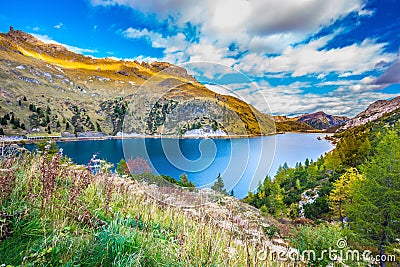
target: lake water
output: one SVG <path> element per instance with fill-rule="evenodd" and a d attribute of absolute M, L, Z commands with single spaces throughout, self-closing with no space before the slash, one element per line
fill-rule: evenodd
<path fill-rule="evenodd" d="M 63 149 L 63 153 L 71 158 L 78 164 L 87 164 L 94 153 L 98 158 L 106 160 L 116 165 L 122 158 L 126 159 L 140 157 L 146 159 L 155 173 L 167 175 L 178 179 L 181 174 L 186 173 L 190 181 L 194 182 L 197 187 L 206 187 L 212 185 L 218 175 L 222 175 L 227 191 L 233 190 L 236 197 L 241 198 L 247 195 L 248 191 L 253 191 L 259 182 L 263 180 L 266 175 L 274 176 L 279 166 L 287 162 L 289 166 L 294 166 L 298 162 L 304 162 L 306 158 L 315 160 L 320 156 L 334 148 L 328 141 L 316 139 L 325 135 L 319 134 L 286 133 L 277 135 L 253 138 L 213 139 L 189 139 L 143 138 L 80 141 L 64 142 L 58 142 L 59 147 Z M 32 149 L 34 145 L 27 145 L 27 149 Z"/>

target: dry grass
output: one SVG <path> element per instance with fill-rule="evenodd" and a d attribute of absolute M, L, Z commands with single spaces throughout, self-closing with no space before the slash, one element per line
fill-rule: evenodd
<path fill-rule="evenodd" d="M 2 212 L 9 214 L 22 211 L 20 216 L 7 219 L 1 224 L 11 230 L 0 244 L 0 263 L 46 266 L 51 265 L 70 265 L 76 262 L 89 266 L 263 266 L 264 262 L 260 262 L 256 252 L 268 244 L 278 249 L 285 249 L 275 245 L 264 235 L 262 227 L 276 222 L 272 219 L 263 216 L 256 210 L 228 196 L 217 195 L 211 191 L 196 192 L 173 187 L 164 187 L 106 174 L 93 175 L 87 169 L 73 165 L 59 155 L 45 155 L 39 156 L 28 156 L 12 164 L 19 171 L 12 192 L 4 200 Z"/>

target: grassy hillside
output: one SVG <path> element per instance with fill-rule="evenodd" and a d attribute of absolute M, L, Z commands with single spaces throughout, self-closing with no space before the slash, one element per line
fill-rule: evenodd
<path fill-rule="evenodd" d="M 305 132 L 316 131 L 316 132 L 320 131 L 303 122 L 291 121 L 287 120 L 289 121 L 283 121 L 275 122 L 277 132 L 289 132 L 296 131 Z"/>
<path fill-rule="evenodd" d="M 260 266 L 261 262 L 257 257 L 257 252 L 262 244 L 278 238 L 278 234 L 270 233 L 264 229 L 281 225 L 269 216 L 263 216 L 257 210 L 230 197 L 207 191 L 200 192 L 180 188 L 168 183 L 160 177 L 148 174 L 121 177 L 109 174 L 104 168 L 102 174 L 94 175 L 85 168 L 73 164 L 58 154 L 50 155 L 47 149 L 43 156 L 29 155 L 1 160 L 0 184 L 1 188 L 0 203 L 0 264 L 9 264 L 13 266 L 216 266 Z"/>

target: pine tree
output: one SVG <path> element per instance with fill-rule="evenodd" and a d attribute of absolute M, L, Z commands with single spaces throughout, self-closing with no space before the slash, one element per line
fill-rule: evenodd
<path fill-rule="evenodd" d="M 269 209 L 270 213 L 276 215 L 274 216 L 279 217 L 283 218 L 283 214 L 286 213 L 286 206 L 283 201 L 283 191 L 280 186 L 280 185 L 276 183 L 272 183 L 271 192 L 269 196 L 267 198 L 270 206 Z"/>
<path fill-rule="evenodd" d="M 224 183 L 222 178 L 220 174 L 218 174 L 217 180 L 211 188 L 213 190 L 220 193 L 226 194 L 226 189 L 224 189 L 225 184 Z"/>
<path fill-rule="evenodd" d="M 183 174 L 179 176 L 180 182 L 183 183 L 181 184 L 185 186 L 189 182 L 188 177 L 186 173 L 183 173 Z"/>
<path fill-rule="evenodd" d="M 98 132 L 102 132 L 102 130 L 100 125 L 97 121 L 96 124 L 96 128 Z"/>
<path fill-rule="evenodd" d="M 365 179 L 355 182 L 350 195 L 352 202 L 345 210 L 350 220 L 350 226 L 355 231 L 359 238 L 363 239 L 368 244 L 373 245 L 378 247 L 380 255 L 384 255 L 386 246 L 394 243 L 396 238 L 400 237 L 400 181 L 399 177 L 400 173 L 400 138 L 394 130 L 389 131 L 378 145 L 374 157 L 368 161 L 362 168 Z M 381 261 L 380 266 L 385 267 L 387 262 Z"/>

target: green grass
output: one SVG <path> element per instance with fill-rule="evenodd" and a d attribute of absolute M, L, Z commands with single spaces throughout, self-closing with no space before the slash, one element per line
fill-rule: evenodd
<path fill-rule="evenodd" d="M 227 266 L 257 266 L 256 251 L 258 245 L 248 239 L 244 234 L 222 229 L 217 221 L 212 220 L 204 214 L 197 216 L 190 216 L 182 209 L 170 206 L 161 205 L 150 197 L 133 189 L 137 182 L 129 179 L 115 178 L 112 182 L 109 176 L 93 176 L 64 159 L 50 161 L 51 157 L 45 156 L 24 156 L 14 164 L 16 182 L 10 195 L 0 200 L 1 211 L 9 215 L 15 214 L 12 218 L 1 218 L 0 223 L 2 230 L 6 225 L 11 232 L 0 241 L 0 264 L 16 266 Z M 49 181 L 43 178 L 45 171 L 57 169 L 53 187 Z M 75 199 L 70 198 L 75 189 L 79 189 Z M 76 179 L 77 175 L 81 175 L 82 180 Z M 16 214 L 24 210 L 24 214 Z"/>

